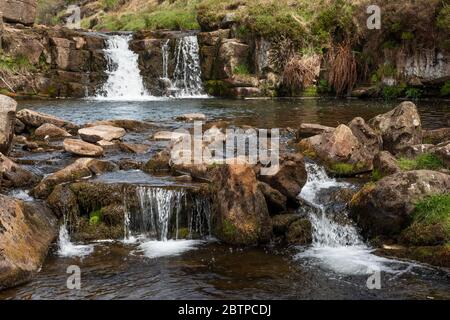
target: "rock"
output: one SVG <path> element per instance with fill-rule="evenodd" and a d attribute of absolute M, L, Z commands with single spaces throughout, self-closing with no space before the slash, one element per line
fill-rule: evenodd
<path fill-rule="evenodd" d="M 26 127 L 25 124 L 18 119 L 16 117 L 15 122 L 14 130 L 15 134 L 21 134 L 25 131 Z"/>
<path fill-rule="evenodd" d="M 420 116 L 414 103 L 406 101 L 387 113 L 379 115 L 369 121 L 369 125 L 377 132 L 381 135 L 383 142 L 383 149 L 388 151 L 395 155 L 407 146 L 421 144 L 422 142 L 422 132 Z"/>
<path fill-rule="evenodd" d="M 439 158 L 440 158 L 444 165 L 447 169 L 450 169 L 450 140 L 445 142 L 444 142 L 437 145 L 433 148 L 431 150 L 432 153 Z"/>
<path fill-rule="evenodd" d="M 2 154 L 0 152 L 0 187 L 16 188 L 31 187 L 35 185 L 39 182 L 39 177 L 33 173 L 25 169 L 18 165 Z"/>
<path fill-rule="evenodd" d="M 376 183 L 369 183 L 353 197 L 349 204 L 350 211 L 350 215 L 357 223 L 361 227 L 363 234 L 369 237 L 373 237 L 381 235 L 388 236 L 393 236 L 399 234 L 409 223 L 411 219 L 410 215 L 414 210 L 416 202 L 421 200 L 425 197 L 431 195 L 448 193 L 450 189 L 450 175 L 434 171 L 426 170 L 417 170 L 413 171 L 401 172 L 386 177 L 380 180 Z"/>
<path fill-rule="evenodd" d="M 286 236 L 286 234 L 288 230 L 290 225 L 294 222 L 301 219 L 302 217 L 301 215 L 293 213 L 289 213 L 285 214 L 279 214 L 272 217 L 272 219 L 273 231 L 275 235 L 284 236 Z"/>
<path fill-rule="evenodd" d="M 312 227 L 311 222 L 307 219 L 301 219 L 295 221 L 289 225 L 288 230 L 286 235 L 286 239 L 289 244 L 302 245 L 310 244 L 312 241 Z"/>
<path fill-rule="evenodd" d="M 379 135 L 367 124 L 365 122 L 361 117 L 357 117 L 349 122 L 348 126 L 351 130 L 353 134 L 358 140 L 361 146 L 361 153 L 364 153 L 366 158 L 373 158 L 381 150 L 383 141 Z"/>
<path fill-rule="evenodd" d="M 189 175 L 179 175 L 181 176 L 176 176 L 174 179 L 177 181 L 188 182 L 192 181 L 192 177 Z"/>
<path fill-rule="evenodd" d="M 409 227 L 402 231 L 399 240 L 402 244 L 414 246 L 430 246 L 445 245 L 448 240 L 447 232 L 442 224 L 438 223 L 434 224 L 413 223 Z"/>
<path fill-rule="evenodd" d="M 52 124 L 48 123 L 41 125 L 40 127 L 35 130 L 35 136 L 42 138 L 43 138 L 47 136 L 51 138 L 58 138 L 71 136 L 71 134 L 67 132 L 67 131 Z"/>
<path fill-rule="evenodd" d="M 434 148 L 434 145 L 430 144 L 419 144 L 417 145 L 410 145 L 403 148 L 398 154 L 399 155 L 405 156 L 409 158 L 414 158 L 422 154 L 427 153 Z"/>
<path fill-rule="evenodd" d="M 175 132 L 167 131 L 159 131 L 154 134 L 153 137 L 154 140 L 178 140 L 186 136 L 186 133 Z"/>
<path fill-rule="evenodd" d="M 183 114 L 179 116 L 176 118 L 177 120 L 188 121 L 192 121 L 199 120 L 204 121 L 206 120 L 206 116 L 204 114 L 200 113 L 190 113 L 188 114 Z"/>
<path fill-rule="evenodd" d="M 28 203 L 2 195 L 0 193 L 0 285 L 0 290 L 21 284 L 29 280 L 39 271 L 48 251 L 50 245 L 55 238 L 57 233 L 57 220 L 50 210 L 44 205 L 39 203 Z"/>
<path fill-rule="evenodd" d="M 444 141 L 449 140 L 450 140 L 450 127 L 444 127 L 446 128 L 442 128 L 431 130 L 424 130 L 422 131 L 423 137 L 423 141 L 428 144 L 438 144 Z"/>
<path fill-rule="evenodd" d="M 15 121 L 17 102 L 9 97 L 0 94 L 0 153 L 7 154 L 9 152 L 14 135 L 15 125 Z"/>
<path fill-rule="evenodd" d="M 110 141 L 116 139 L 121 139 L 126 133 L 125 129 L 117 127 L 106 125 L 100 125 L 96 126 L 85 128 L 78 130 L 78 133 L 83 140 L 87 142 L 94 143 L 98 141 L 103 140 Z"/>
<path fill-rule="evenodd" d="M 285 196 L 291 205 L 297 206 L 297 197 L 301 191 L 302 187 L 306 184 L 307 175 L 302 154 L 295 154 L 291 153 L 280 157 L 280 162 L 279 171 L 273 175 L 259 175 L 258 179 L 266 183 L 278 191 Z"/>
<path fill-rule="evenodd" d="M 45 177 L 33 190 L 33 195 L 38 198 L 46 198 L 52 192 L 54 187 L 59 184 L 70 182 L 80 179 L 89 177 L 95 174 L 99 175 L 105 172 L 117 170 L 117 166 L 107 161 L 102 161 L 90 158 L 80 158 L 68 166 L 60 170 Z"/>
<path fill-rule="evenodd" d="M 142 169 L 143 165 L 144 164 L 140 162 L 133 159 L 120 159 L 118 163 L 120 170 L 138 170 Z"/>
<path fill-rule="evenodd" d="M 33 25 L 35 20 L 36 14 L 36 10 L 37 0 L 0 0 L 0 8 L 3 14 L 3 19 L 8 22 L 16 23 L 26 25 Z"/>
<path fill-rule="evenodd" d="M 86 142 L 80 140 L 74 139 L 65 139 L 63 143 L 63 144 L 65 151 L 76 155 L 83 156 L 94 157 L 98 157 L 102 156 L 104 151 L 102 147 Z"/>
<path fill-rule="evenodd" d="M 75 134 L 79 127 L 75 124 L 65 120 L 53 116 L 27 109 L 23 109 L 17 112 L 16 117 L 28 127 L 37 128 L 47 123 L 52 124 L 58 127 L 63 128 L 68 131 Z"/>
<path fill-rule="evenodd" d="M 321 134 L 325 132 L 332 132 L 335 128 L 312 123 L 301 123 L 296 135 L 298 140 L 302 139 L 303 138 L 307 138 L 312 136 Z"/>
<path fill-rule="evenodd" d="M 400 172 L 401 172 L 401 170 L 397 163 L 397 161 L 395 157 L 387 151 L 381 151 L 374 157 L 373 162 L 374 170 L 376 170 L 381 176 L 382 177 L 394 174 Z"/>
<path fill-rule="evenodd" d="M 85 127 L 92 127 L 101 125 L 105 125 L 117 127 L 125 129 L 127 131 L 131 131 L 135 132 L 144 131 L 152 128 L 155 126 L 151 123 L 129 119 L 111 119 L 113 120 L 108 120 L 96 121 L 92 123 L 86 124 Z"/>
<path fill-rule="evenodd" d="M 269 209 L 269 213 L 271 214 L 275 214 L 286 210 L 287 206 L 286 204 L 287 200 L 287 198 L 277 190 L 276 190 L 267 184 L 263 182 L 259 181 L 261 182 L 258 182 L 258 186 L 263 194 L 266 200 L 267 205 Z"/>
<path fill-rule="evenodd" d="M 270 239 L 272 231 L 271 221 L 264 196 L 258 187 L 258 185 L 254 171 L 252 167 L 244 164 L 238 164 L 236 165 L 223 165 L 215 166 L 208 171 L 207 176 L 212 182 L 213 195 L 214 199 L 216 220 L 214 228 L 216 234 L 219 239 L 227 243 L 237 245 L 250 245 L 267 242 Z"/>
<path fill-rule="evenodd" d="M 342 175 L 352 175 L 367 171 L 372 170 L 373 166 L 373 145 L 367 147 L 362 144 L 348 126 L 341 124 L 334 131 L 325 133 L 301 140 L 297 146 L 300 151 L 306 156 L 314 158 L 318 158 L 323 161 L 328 171 Z"/>
<path fill-rule="evenodd" d="M 147 153 L 150 147 L 149 145 L 141 144 L 122 143 L 119 144 L 119 145 L 122 151 L 129 152 L 138 154 L 142 154 Z"/>
<path fill-rule="evenodd" d="M 142 170 L 148 173 L 153 173 L 163 171 L 169 171 L 171 168 L 170 162 L 171 158 L 170 151 L 168 150 L 163 150 L 154 155 L 144 166 Z"/>

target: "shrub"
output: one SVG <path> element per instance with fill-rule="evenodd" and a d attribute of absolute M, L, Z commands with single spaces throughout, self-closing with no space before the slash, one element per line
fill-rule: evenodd
<path fill-rule="evenodd" d="M 420 89 L 414 88 L 408 88 L 407 90 L 406 88 L 405 94 L 406 98 L 414 100 L 419 100 L 422 95 L 422 91 Z"/>
<path fill-rule="evenodd" d="M 404 93 L 405 88 L 404 87 L 400 85 L 401 86 L 384 86 L 382 91 L 382 95 L 385 100 L 393 100 L 398 98 L 402 96 Z"/>

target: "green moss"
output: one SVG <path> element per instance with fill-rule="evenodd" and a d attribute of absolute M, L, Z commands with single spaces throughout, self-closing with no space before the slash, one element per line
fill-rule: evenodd
<path fill-rule="evenodd" d="M 26 56 L 20 55 L 14 56 L 5 54 L 2 52 L 0 52 L 0 70 L 9 73 L 15 74 L 34 71 L 36 69 L 30 62 Z"/>
<path fill-rule="evenodd" d="M 421 98 L 422 94 L 422 91 L 420 89 L 414 88 L 408 88 L 405 90 L 405 94 L 406 98 L 413 100 L 417 100 Z"/>
<path fill-rule="evenodd" d="M 381 172 L 377 169 L 373 169 L 371 176 L 372 181 L 377 181 L 383 178 L 383 176 Z"/>
<path fill-rule="evenodd" d="M 234 67 L 233 72 L 234 74 L 241 75 L 249 75 L 250 73 L 250 71 L 248 65 L 246 64 L 241 63 Z"/>
<path fill-rule="evenodd" d="M 443 161 L 433 154 L 428 153 L 424 153 L 412 159 L 402 157 L 398 160 L 398 164 L 401 169 L 406 171 L 413 170 L 422 170 L 420 169 L 437 170 L 445 167 L 444 166 Z"/>
<path fill-rule="evenodd" d="M 92 225 L 96 225 L 100 223 L 102 218 L 102 215 L 101 210 L 97 210 L 92 212 L 89 214 L 89 224 Z"/>
<path fill-rule="evenodd" d="M 239 234 L 239 233 L 235 226 L 229 221 L 225 219 L 224 221 L 223 219 L 222 232 L 225 238 L 230 239 L 235 239 Z"/>
<path fill-rule="evenodd" d="M 318 95 L 318 90 L 316 86 L 312 85 L 304 89 L 301 95 L 304 97 L 317 97 Z"/>
<path fill-rule="evenodd" d="M 108 10 L 114 10 L 118 8 L 122 2 L 120 1 L 122 0 L 101 0 L 101 2 L 103 9 Z"/>
<path fill-rule="evenodd" d="M 364 165 L 360 163 L 353 164 L 345 163 L 334 163 L 329 166 L 330 171 L 335 174 L 345 176 L 352 175 L 361 171 L 364 167 Z"/>
<path fill-rule="evenodd" d="M 408 41 L 414 39 L 414 34 L 412 32 L 406 31 L 408 32 L 402 32 L 401 37 L 402 40 L 406 40 Z"/>
<path fill-rule="evenodd" d="M 436 21 L 436 26 L 441 29 L 450 31 L 450 5 L 448 4 L 443 6 L 438 15 Z"/>
<path fill-rule="evenodd" d="M 209 95 L 218 96 L 228 96 L 230 93 L 230 88 L 231 88 L 230 84 L 224 81 L 218 80 L 209 80 L 204 84 L 205 88 L 205 89 Z"/>
<path fill-rule="evenodd" d="M 450 81 L 446 81 L 444 85 L 441 87 L 440 91 L 440 95 L 443 96 L 450 96 Z"/>
<path fill-rule="evenodd" d="M 189 228 L 179 228 L 178 230 L 178 234 L 175 230 L 175 235 L 173 236 L 177 236 L 177 239 L 188 239 L 190 234 Z"/>

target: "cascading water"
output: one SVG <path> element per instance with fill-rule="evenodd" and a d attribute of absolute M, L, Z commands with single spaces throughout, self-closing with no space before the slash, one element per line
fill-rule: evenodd
<path fill-rule="evenodd" d="M 107 47 L 104 51 L 107 62 L 107 68 L 108 79 L 100 92 L 95 98 L 103 100 L 128 100 L 132 101 L 137 100 L 154 100 L 155 98 L 148 93 L 144 86 L 138 65 L 138 55 L 129 49 L 129 42 L 131 39 L 131 35 L 113 35 L 108 37 L 107 42 Z"/>
<path fill-rule="evenodd" d="M 332 188 L 347 187 L 352 187 L 349 183 L 338 181 L 329 177 L 323 168 L 314 163 L 306 163 L 306 167 L 308 175 L 307 182 L 300 193 L 300 197 L 308 202 L 313 208 L 308 212 L 308 216 L 311 222 L 313 231 L 313 242 L 311 247 L 296 255 L 296 259 L 302 260 L 307 259 L 312 259 L 319 262 L 324 267 L 338 273 L 345 274 L 370 274 L 376 271 L 384 271 L 390 273 L 398 273 L 403 271 L 397 268 L 407 265 L 409 269 L 411 264 L 392 260 L 376 256 L 371 252 L 374 251 L 363 242 L 356 229 L 351 223 L 341 224 L 328 216 L 327 208 L 326 204 L 319 203 L 318 197 L 324 192 Z"/>
<path fill-rule="evenodd" d="M 207 97 L 204 92 L 201 77 L 201 72 L 198 41 L 196 36 L 186 36 L 176 40 L 175 53 L 175 67 L 173 75 L 171 79 L 171 86 L 170 91 L 172 96 L 180 98 Z M 162 47 L 163 57 L 163 78 L 169 79 L 168 72 L 169 51 L 168 42 L 165 42 Z"/>
<path fill-rule="evenodd" d="M 139 206 L 139 210 L 133 213 L 126 209 L 125 226 L 126 237 L 125 242 L 132 242 L 139 239 L 144 241 L 139 245 L 139 249 L 148 257 L 156 257 L 179 254 L 185 251 L 193 249 L 204 241 L 200 240 L 190 240 L 195 236 L 203 238 L 210 233 L 210 217 L 209 202 L 203 199 L 195 198 L 189 198 L 189 195 L 182 189 L 172 189 L 148 186 L 139 186 L 136 191 Z M 187 211 L 186 217 L 180 215 L 182 211 Z M 189 238 L 189 240 L 179 240 L 185 237 Z M 192 205 L 188 206 L 188 198 Z M 183 230 L 183 236 L 180 234 Z"/>
<path fill-rule="evenodd" d="M 64 219 L 64 224 L 61 225 L 59 233 L 58 244 L 58 255 L 64 257 L 83 257 L 88 255 L 92 253 L 94 249 L 93 245 L 78 245 L 71 242 L 69 233 L 67 227 L 67 222 L 65 217 Z"/>

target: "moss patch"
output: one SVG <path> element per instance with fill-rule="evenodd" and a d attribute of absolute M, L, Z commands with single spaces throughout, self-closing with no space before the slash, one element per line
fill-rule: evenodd
<path fill-rule="evenodd" d="M 401 169 L 406 171 L 413 170 L 420 170 L 424 169 L 431 170 L 437 170 L 445 167 L 441 159 L 434 155 L 429 153 L 425 153 L 415 157 L 417 158 L 410 159 L 402 157 L 403 158 L 398 159 L 398 164 Z"/>
<path fill-rule="evenodd" d="M 102 218 L 102 215 L 101 210 L 97 210 L 92 212 L 89 214 L 89 224 L 92 225 L 97 225 L 101 222 Z"/>

